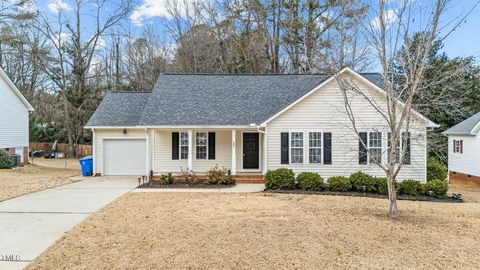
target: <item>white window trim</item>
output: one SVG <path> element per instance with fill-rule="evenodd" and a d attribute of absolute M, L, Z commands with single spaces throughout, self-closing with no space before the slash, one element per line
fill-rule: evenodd
<path fill-rule="evenodd" d="M 313 164 L 317 165 L 325 163 L 324 162 L 324 150 L 323 152 L 324 146 L 324 132 L 315 130 L 313 130 L 307 132 L 308 136 L 308 140 L 307 145 L 308 145 L 307 149 L 308 149 L 307 155 L 308 159 L 308 164 Z M 310 147 L 310 133 L 320 133 L 320 138 L 321 142 L 320 147 L 314 147 Z M 311 148 L 314 149 L 320 149 L 321 154 L 320 155 L 320 162 L 318 163 L 311 163 L 310 160 L 310 150 Z"/>
<path fill-rule="evenodd" d="M 399 145 L 399 150 L 397 151 L 399 156 L 399 161 L 395 160 L 395 164 L 400 164 L 401 154 L 403 150 L 403 134 L 406 133 L 405 131 L 401 130 L 399 140 L 400 140 Z M 410 164 L 402 164 L 402 166 L 407 166 L 412 164 L 412 132 L 411 130 L 407 133 L 410 133 Z M 390 133 L 389 130 L 386 134 L 387 143 L 386 144 L 386 150 L 387 156 L 386 160 L 388 163 L 388 144 L 389 138 L 388 134 Z"/>
<path fill-rule="evenodd" d="M 461 148 L 461 142 L 464 140 L 454 140 L 455 143 L 453 151 L 454 154 L 461 154 L 459 155 L 463 154 L 461 150 L 464 150 L 462 149 Z"/>
<path fill-rule="evenodd" d="M 375 163 L 370 161 L 371 154 L 370 153 L 370 149 L 380 149 L 381 153 L 380 157 L 381 157 L 380 165 L 381 163 L 382 165 L 384 160 L 383 157 L 384 148 L 383 141 L 383 132 L 379 131 L 368 131 L 367 134 L 367 164 L 375 164 Z M 379 147 L 372 147 L 370 144 L 370 133 L 380 133 L 381 139 L 380 137 L 381 146 Z M 388 141 L 388 137 L 387 135 L 387 139 Z M 388 142 L 387 143 L 388 145 Z"/>
<path fill-rule="evenodd" d="M 290 131 L 289 134 L 289 164 L 305 164 L 305 154 L 306 156 L 305 149 L 305 142 L 306 144 L 305 135 L 306 131 Z M 292 148 L 291 144 L 292 138 L 293 138 L 292 133 L 302 133 L 303 135 L 303 140 L 301 149 L 303 150 L 302 155 L 302 162 L 292 162 Z M 301 147 L 295 147 L 294 148 L 298 149 Z"/>
<path fill-rule="evenodd" d="M 179 131 L 179 160 L 188 160 L 188 153 L 189 151 L 188 146 L 189 148 L 188 143 L 188 132 L 186 131 Z M 184 145 L 182 145 L 182 133 L 185 133 L 187 136 L 187 146 L 186 144 L 187 150 L 187 158 L 182 158 L 182 146 L 186 146 Z"/>
<path fill-rule="evenodd" d="M 195 131 L 195 137 L 194 154 L 195 160 L 208 160 L 209 158 L 208 154 L 209 152 L 209 142 L 208 137 L 209 137 L 208 133 L 210 132 L 206 131 L 203 131 L 199 130 L 201 131 Z M 206 146 L 205 144 L 206 152 L 206 157 L 204 158 L 197 158 L 197 134 L 199 133 L 205 133 L 206 135 Z"/>

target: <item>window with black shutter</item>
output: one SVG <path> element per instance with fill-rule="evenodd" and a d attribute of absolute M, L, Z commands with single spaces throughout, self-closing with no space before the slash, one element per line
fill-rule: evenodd
<path fill-rule="evenodd" d="M 365 132 L 360 132 L 359 135 L 360 139 L 359 140 L 359 164 L 367 164 L 368 160 L 367 149 L 366 150 L 367 140 L 367 133 Z"/>
<path fill-rule="evenodd" d="M 331 145 L 332 141 L 332 137 L 331 133 L 327 132 L 325 132 L 324 134 L 323 132 L 324 140 L 324 158 L 323 163 L 326 164 L 332 164 L 332 150 Z"/>
<path fill-rule="evenodd" d="M 214 160 L 215 158 L 215 132 L 209 132 L 208 135 L 208 159 L 210 160 Z"/>
<path fill-rule="evenodd" d="M 289 164 L 289 133 L 287 132 L 282 132 L 281 135 L 281 164 Z"/>
<path fill-rule="evenodd" d="M 179 160 L 179 132 L 172 132 L 172 160 Z"/>

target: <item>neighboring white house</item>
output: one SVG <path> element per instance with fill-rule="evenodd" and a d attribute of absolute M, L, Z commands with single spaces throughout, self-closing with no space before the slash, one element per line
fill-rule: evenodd
<path fill-rule="evenodd" d="M 480 186 L 480 112 L 471 117 L 443 132 L 443 134 L 448 136 L 448 158 L 449 180 L 452 183 L 472 184 L 475 185 Z"/>
<path fill-rule="evenodd" d="M 4 149 L 11 154 L 17 154 L 21 156 L 22 163 L 28 163 L 29 134 L 29 112 L 32 112 L 34 109 L 12 82 L 0 67 L 0 149 Z"/>
<path fill-rule="evenodd" d="M 94 175 L 144 175 L 152 172 L 156 175 L 169 172 L 178 173 L 188 168 L 198 173 L 204 173 L 216 165 L 230 169 L 234 176 L 262 176 L 269 170 L 280 168 L 291 168 L 296 173 L 307 171 L 317 172 L 326 179 L 338 175 L 348 175 L 360 170 L 376 176 L 384 176 L 383 171 L 369 160 L 373 154 L 387 162 L 388 130 L 385 118 L 362 96 L 352 97 L 350 104 L 357 117 L 357 128 L 369 147 L 368 156 L 363 155 L 357 134 L 352 131 L 351 123 L 345 111 L 344 98 L 335 77 L 328 75 L 277 75 L 161 74 L 152 92 L 109 92 L 85 127 L 93 130 Z M 416 111 L 410 125 L 409 144 L 400 147 L 406 147 L 410 157 L 399 174 L 398 180 L 415 179 L 426 182 L 426 142 L 427 128 L 437 126 Z M 381 88 L 384 78 L 378 73 L 359 74 L 347 68 L 337 74 L 354 83 L 378 104 L 386 104 L 385 92 Z"/>

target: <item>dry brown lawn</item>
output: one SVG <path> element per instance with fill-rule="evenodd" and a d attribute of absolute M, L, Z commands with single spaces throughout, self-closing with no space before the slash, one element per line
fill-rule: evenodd
<path fill-rule="evenodd" d="M 381 199 L 327 196 L 268 194 L 129 193 L 88 218 L 69 232 L 30 265 L 29 269 L 343 269 L 480 269 L 480 205 L 476 199 L 480 198 L 478 191 L 470 191 L 469 202 L 458 204 L 400 201 L 401 216 L 396 222 L 386 217 L 387 201 Z"/>
<path fill-rule="evenodd" d="M 9 199 L 30 193 L 73 182 L 68 178 L 80 174 L 79 170 L 74 168 L 62 169 L 58 168 L 59 161 L 55 162 L 51 162 L 52 167 L 48 167 L 30 164 L 20 168 L 5 170 L 0 170 L 0 201 Z M 54 163 L 57 167 L 53 166 Z"/>

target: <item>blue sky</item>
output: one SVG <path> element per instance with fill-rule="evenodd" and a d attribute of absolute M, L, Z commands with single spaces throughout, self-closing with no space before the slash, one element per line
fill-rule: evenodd
<path fill-rule="evenodd" d="M 444 43 L 444 50 L 449 57 L 466 56 L 474 56 L 480 65 L 480 5 L 472 13 L 461 25 L 457 30 L 447 37 Z M 136 0 L 136 10 L 132 13 L 130 27 L 134 33 L 142 31 L 142 24 L 155 24 L 160 31 L 166 32 L 164 25 L 165 20 L 168 20 L 168 15 L 166 11 L 165 4 L 168 0 Z M 52 17 L 56 16 L 55 7 L 59 7 L 64 8 L 67 12 L 72 9 L 73 0 L 37 0 L 37 4 L 39 9 Z M 451 21 L 457 14 L 465 14 L 477 0 L 453 0 L 443 18 L 443 22 Z M 86 31 L 88 31 L 88 22 L 86 26 Z M 425 1 L 423 0 L 411 0 L 414 1 Z M 195 0 L 187 0 L 191 2 Z"/>

